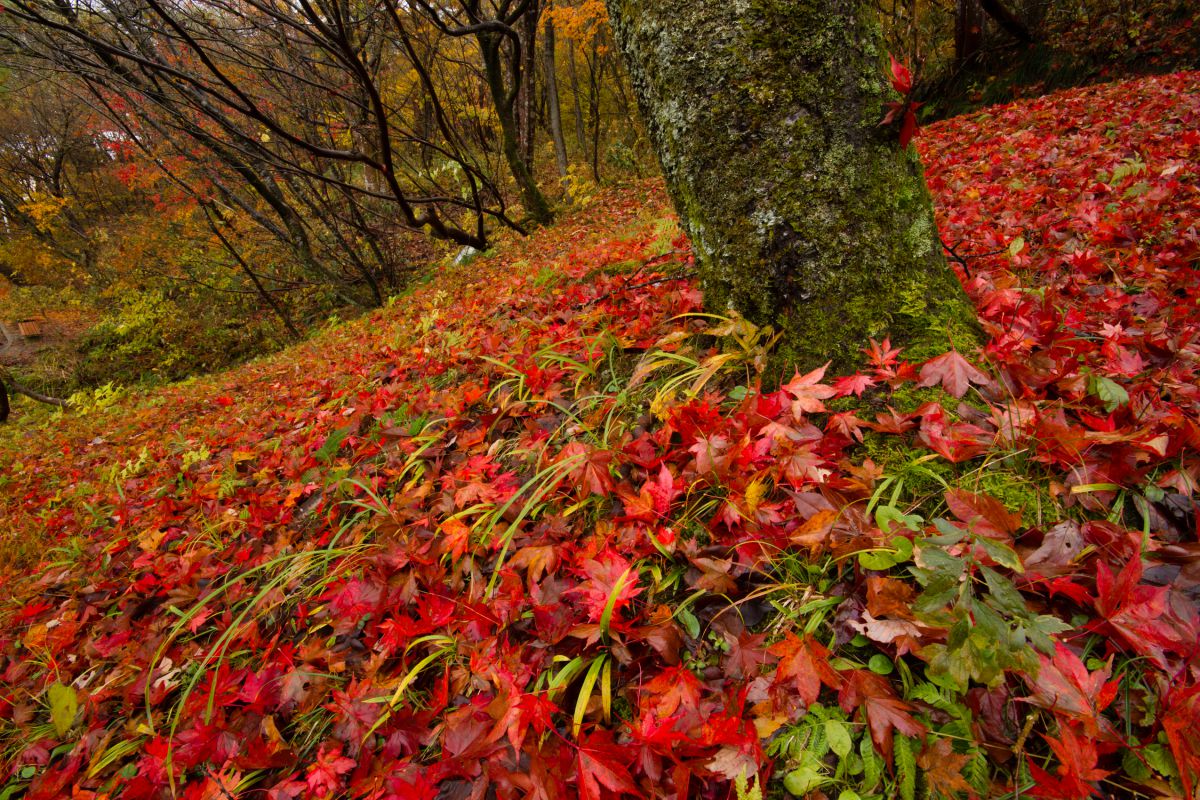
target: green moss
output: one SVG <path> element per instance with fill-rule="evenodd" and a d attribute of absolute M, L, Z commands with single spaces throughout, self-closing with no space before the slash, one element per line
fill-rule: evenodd
<path fill-rule="evenodd" d="M 887 404 L 900 413 L 907 414 L 912 413 L 928 403 L 937 403 L 951 412 L 954 408 L 957 401 L 941 389 L 937 387 L 919 387 L 913 384 L 905 384 L 892 391 Z"/>
<path fill-rule="evenodd" d="M 934 496 L 940 497 L 944 490 L 943 481 L 948 484 L 954 482 L 957 477 L 956 466 L 940 458 L 924 460 L 930 453 L 927 449 L 912 447 L 903 438 L 893 435 L 867 432 L 861 448 L 863 459 L 869 458 L 883 471 L 884 475 L 902 480 L 905 488 L 905 498 L 916 499 Z"/>
<path fill-rule="evenodd" d="M 533 283 L 536 287 L 544 289 L 557 286 L 564 282 L 565 275 L 558 269 L 550 266 L 541 268 L 533 279 Z"/>
<path fill-rule="evenodd" d="M 1051 518 L 1057 516 L 1057 505 L 1048 491 L 1048 487 L 1033 480 L 1028 476 L 1001 469 L 985 469 L 979 474 L 977 483 L 969 488 L 973 491 L 991 496 L 1001 501 L 1009 510 L 1020 512 L 1026 524 L 1034 524 L 1040 518 Z"/>

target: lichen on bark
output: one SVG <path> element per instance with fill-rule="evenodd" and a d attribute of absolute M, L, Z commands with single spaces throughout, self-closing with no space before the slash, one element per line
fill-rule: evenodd
<path fill-rule="evenodd" d="M 608 0 L 610 15 L 671 194 L 695 250 L 707 307 L 718 314 L 733 308 L 757 324 L 770 324 L 784 332 L 775 365 L 776 376 L 796 366 L 804 369 L 832 360 L 839 369 L 853 369 L 868 338 L 889 336 L 918 357 L 944 351 L 952 341 L 961 349 L 971 346 L 978 334 L 974 311 L 941 253 L 929 195 L 916 152 L 900 148 L 896 131 L 879 125 L 891 92 L 884 77 L 886 57 L 870 3 L 855 0 Z"/>

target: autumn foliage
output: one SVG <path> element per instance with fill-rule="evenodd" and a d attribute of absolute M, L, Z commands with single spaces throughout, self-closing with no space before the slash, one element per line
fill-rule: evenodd
<path fill-rule="evenodd" d="M 685 241 L 668 233 L 661 190 L 651 184 L 603 195 L 593 207 L 448 275 L 364 320 L 237 371 L 152 393 L 92 417 L 5 433 L 0 501 L 7 557 L 0 685 L 6 797 L 51 798 L 484 798 L 751 797 L 771 779 L 795 796 L 996 797 L 1191 796 L 1200 781 L 1200 753 L 1192 733 L 1200 713 L 1197 486 L 1200 475 L 1200 74 L 1182 74 L 1052 96 L 930 126 L 920 137 L 945 243 L 990 339 L 985 348 L 911 363 L 885 340 L 862 343 L 870 365 L 855 376 L 805 370 L 770 392 L 755 382 L 773 335 L 741 320 L 702 316 Z"/>

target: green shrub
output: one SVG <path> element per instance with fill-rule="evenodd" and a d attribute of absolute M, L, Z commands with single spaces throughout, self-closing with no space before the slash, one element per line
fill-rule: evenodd
<path fill-rule="evenodd" d="M 159 291 L 150 290 L 129 294 L 118 307 L 106 315 L 79 343 L 81 359 L 75 375 L 80 386 L 97 386 L 112 382 L 123 384 L 174 381 L 234 364 L 277 348 L 280 343 L 279 328 L 272 318 L 234 316 L 222 307 L 172 298 Z"/>

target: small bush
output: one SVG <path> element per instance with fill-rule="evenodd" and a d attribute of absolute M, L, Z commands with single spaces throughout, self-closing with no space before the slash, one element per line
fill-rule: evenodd
<path fill-rule="evenodd" d="M 79 386 L 96 386 L 108 383 L 162 382 L 179 380 L 198 373 L 213 371 L 274 349 L 281 343 L 278 328 L 273 320 L 258 318 L 237 318 L 227 315 L 222 308 L 180 301 L 157 291 L 146 291 L 129 295 L 121 305 L 105 316 L 78 344 L 81 357 L 76 376 Z"/>

